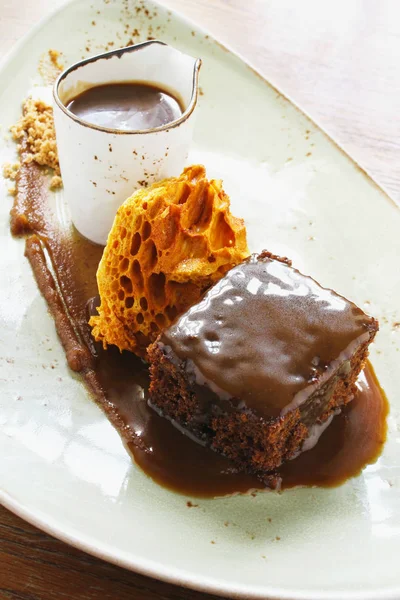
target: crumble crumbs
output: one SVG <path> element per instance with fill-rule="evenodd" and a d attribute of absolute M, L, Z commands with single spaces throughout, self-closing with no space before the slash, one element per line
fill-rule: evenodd
<path fill-rule="evenodd" d="M 19 171 L 20 165 L 19 161 L 18 163 L 10 164 L 12 163 L 7 163 L 3 165 L 3 174 L 4 178 L 9 180 L 13 183 L 15 181 Z M 16 188 L 14 184 L 13 186 L 9 187 L 7 191 L 9 195 L 14 196 L 16 195 Z"/>
<path fill-rule="evenodd" d="M 64 68 L 64 66 L 60 60 L 61 54 L 58 50 L 50 49 L 41 58 L 38 66 L 38 70 L 45 84 L 53 84 L 61 72 Z"/>
<path fill-rule="evenodd" d="M 60 176 L 58 175 L 54 175 L 51 180 L 50 183 L 50 189 L 54 190 L 62 187 L 62 180 Z"/>
<path fill-rule="evenodd" d="M 51 48 L 48 52 L 50 59 L 51 63 L 60 71 L 64 68 L 64 66 L 59 60 L 61 54 L 59 51 L 52 49 Z"/>
<path fill-rule="evenodd" d="M 3 165 L 3 176 L 7 179 L 12 180 L 10 181 L 15 181 L 16 178 L 20 167 L 20 163 L 18 161 L 17 163 L 11 164 L 12 163 L 7 163 Z"/>
<path fill-rule="evenodd" d="M 24 160 L 25 163 L 36 162 L 40 165 L 53 169 L 54 175 L 50 183 L 50 188 L 55 189 L 62 186 L 62 182 L 58 157 L 54 125 L 53 112 L 53 108 L 41 100 L 36 100 L 29 98 L 23 103 L 23 115 L 15 125 L 10 128 L 14 141 L 21 142 L 25 137 L 28 145 L 28 154 Z M 12 172 L 15 173 L 14 180 L 18 171 L 12 168 Z"/>

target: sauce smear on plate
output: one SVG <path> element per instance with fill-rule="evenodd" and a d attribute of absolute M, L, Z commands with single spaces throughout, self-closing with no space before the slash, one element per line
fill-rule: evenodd
<path fill-rule="evenodd" d="M 11 231 L 17 235 L 26 234 L 26 254 L 30 262 L 40 290 L 46 299 L 53 316 L 71 368 L 80 373 L 93 397 L 119 432 L 137 464 L 154 480 L 174 491 L 200 497 L 213 497 L 264 488 L 257 478 L 236 471 L 230 461 L 195 442 L 150 408 L 147 401 L 148 381 L 147 367 L 139 358 L 127 352 L 121 353 L 115 348 L 105 351 L 93 342 L 87 322 L 89 313 L 96 309 L 96 300 L 90 300 L 97 295 L 96 272 L 103 249 L 78 235 L 70 222 L 61 222 L 52 210 L 47 195 L 48 183 L 39 166 L 34 163 L 23 164 L 23 151 L 15 201 L 11 216 Z M 276 475 L 283 489 L 298 486 L 335 486 L 356 475 L 368 464 L 375 461 L 381 452 L 386 435 L 387 400 L 369 364 L 359 379 L 357 396 L 322 434 L 317 445 L 281 467 Z"/>

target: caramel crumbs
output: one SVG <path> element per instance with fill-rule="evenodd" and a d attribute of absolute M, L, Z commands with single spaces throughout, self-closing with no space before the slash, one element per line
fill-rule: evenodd
<path fill-rule="evenodd" d="M 18 163 L 10 164 L 12 163 L 7 163 L 3 165 L 3 176 L 7 179 L 12 180 L 10 181 L 15 181 L 16 178 L 20 167 L 20 163 L 16 162 Z"/>
<path fill-rule="evenodd" d="M 43 79 L 45 84 L 50 84 L 54 83 L 58 76 L 60 74 L 64 67 L 63 63 L 60 60 L 61 54 L 58 50 L 51 49 L 43 55 L 39 62 L 38 70 Z"/>
<path fill-rule="evenodd" d="M 23 115 L 15 125 L 10 128 L 14 141 L 21 142 L 25 137 L 28 145 L 28 154 L 24 160 L 25 163 L 36 162 L 40 165 L 48 167 L 54 170 L 54 175 L 49 185 L 53 189 L 61 187 L 62 183 L 58 159 L 52 107 L 41 100 L 35 100 L 32 98 L 28 98 L 23 105 Z M 18 171 L 14 167 L 15 177 Z M 8 170 L 7 165 L 4 169 Z"/>
<path fill-rule="evenodd" d="M 62 187 L 62 180 L 60 176 L 58 175 L 54 175 L 56 176 L 53 176 L 50 182 L 50 189 L 57 189 Z"/>
<path fill-rule="evenodd" d="M 51 63 L 60 71 L 64 68 L 64 66 L 59 60 L 61 54 L 58 50 L 50 49 L 48 53 L 50 58 Z"/>

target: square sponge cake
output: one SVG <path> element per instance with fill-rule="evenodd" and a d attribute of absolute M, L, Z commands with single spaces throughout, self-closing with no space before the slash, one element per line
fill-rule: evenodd
<path fill-rule="evenodd" d="M 355 396 L 356 380 L 367 359 L 368 348 L 378 329 L 378 323 L 354 304 L 331 290 L 322 287 L 313 279 L 293 268 L 289 260 L 265 252 L 252 256 L 232 269 L 206 292 L 203 298 L 160 335 L 148 350 L 151 377 L 150 402 L 155 409 L 200 442 L 231 459 L 237 468 L 258 475 L 261 479 L 285 461 L 293 458 L 309 445 L 317 425 L 327 425 L 332 417 Z"/>

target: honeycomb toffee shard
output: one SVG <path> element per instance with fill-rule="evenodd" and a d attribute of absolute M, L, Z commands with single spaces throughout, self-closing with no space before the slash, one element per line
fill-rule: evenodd
<path fill-rule="evenodd" d="M 160 332 L 200 299 L 204 292 L 227 271 L 249 256 L 246 239 L 246 231 L 243 220 L 231 215 L 229 198 L 223 191 L 221 182 L 207 179 L 205 169 L 200 165 L 192 165 L 184 170 L 180 177 L 167 179 L 137 191 L 118 210 L 97 274 L 98 285 L 101 302 L 98 316 L 93 317 L 90 322 L 96 341 L 101 341 L 105 347 L 115 345 L 122 350 L 128 350 L 145 357 L 147 346 L 154 341 Z"/>
<path fill-rule="evenodd" d="M 148 351 L 151 375 L 150 396 L 152 406 L 163 415 L 213 449 L 231 459 L 237 467 L 262 477 L 301 452 L 304 443 L 307 448 L 317 426 L 325 423 L 354 397 L 357 376 L 365 364 L 369 346 L 378 329 L 378 323 L 351 302 L 294 269 L 289 261 L 265 252 L 251 257 L 232 269 L 205 294 L 203 298 L 160 335 Z"/>

